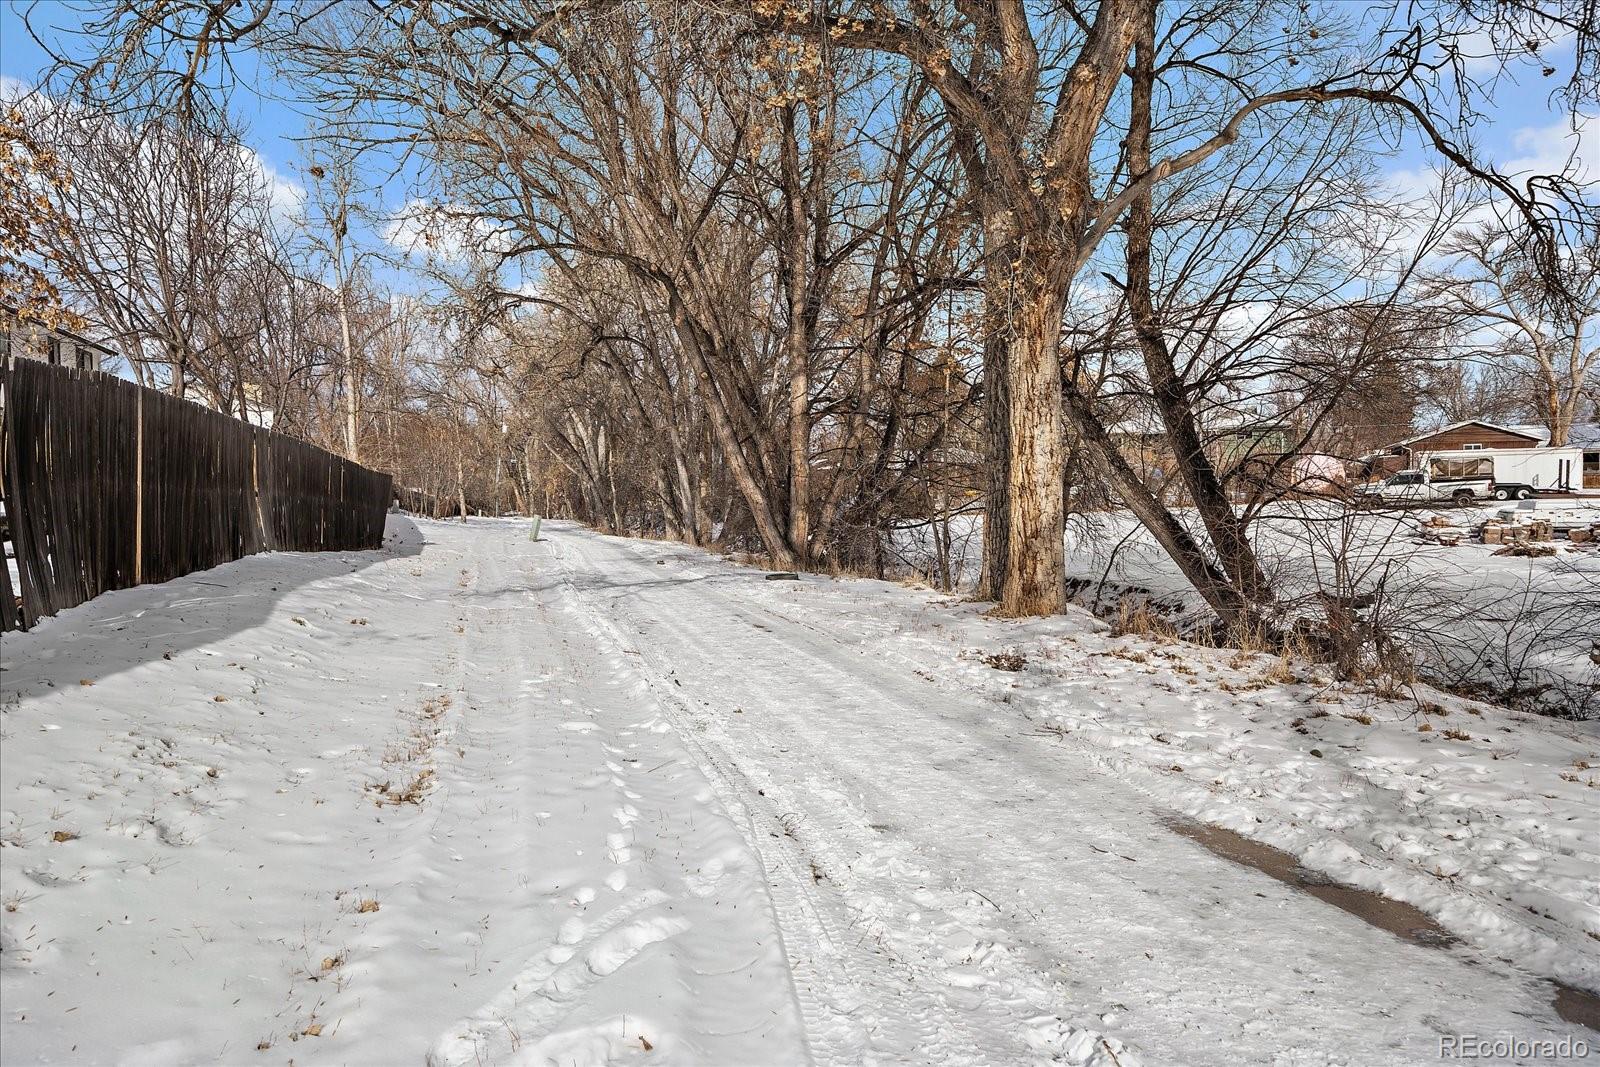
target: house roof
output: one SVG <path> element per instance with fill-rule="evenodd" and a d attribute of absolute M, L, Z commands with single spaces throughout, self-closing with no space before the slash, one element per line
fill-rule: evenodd
<path fill-rule="evenodd" d="M 1550 434 L 1548 427 L 1537 424 L 1515 424 L 1505 428 L 1512 431 L 1530 436 L 1538 440 L 1541 445 L 1549 442 Z"/>
<path fill-rule="evenodd" d="M 1600 423 L 1574 423 L 1569 429 L 1567 441 L 1569 446 L 1590 449 L 1600 448 Z"/>
<path fill-rule="evenodd" d="M 1600 448 L 1600 423 L 1589 422 L 1587 423 L 1574 423 L 1569 427 L 1566 443 L 1568 447 L 1576 447 L 1589 449 Z M 1547 444 L 1551 438 L 1548 427 L 1538 424 L 1517 424 L 1504 428 L 1535 438 L 1541 446 Z"/>
<path fill-rule="evenodd" d="M 1492 423 L 1479 419 L 1468 419 L 1424 432 L 1398 442 L 1398 446 L 1406 446 L 1420 440 L 1463 427 L 1475 425 L 1527 438 L 1537 442 L 1541 441 L 1548 435 L 1542 435 L 1531 427 L 1511 427 Z"/>
<path fill-rule="evenodd" d="M 0 302 L 0 318 L 8 319 L 16 324 L 36 329 L 44 333 L 66 338 L 76 343 L 96 349 L 105 356 L 115 357 L 116 353 L 104 343 L 86 337 L 72 330 L 59 326 L 51 326 L 41 323 L 22 320 L 18 307 L 8 302 Z"/>

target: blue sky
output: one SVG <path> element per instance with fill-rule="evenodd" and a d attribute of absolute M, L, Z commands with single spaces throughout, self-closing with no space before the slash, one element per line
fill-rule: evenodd
<path fill-rule="evenodd" d="M 1495 164 L 1513 171 L 1557 168 L 1580 144 L 1570 128 L 1570 118 L 1550 98 L 1551 87 L 1571 68 L 1573 47 L 1570 41 L 1550 48 L 1540 57 L 1559 71 L 1552 79 L 1541 78 L 1537 61 L 1521 65 L 1499 81 L 1492 109 L 1478 135 L 1480 149 Z M 249 83 L 255 75 L 247 55 L 237 61 L 245 82 L 233 99 L 236 113 L 248 126 L 247 141 L 261 159 L 263 169 L 286 199 L 300 194 L 303 153 L 296 139 L 306 134 L 310 117 L 296 109 L 286 98 L 291 95 L 269 77 L 260 79 L 258 94 Z M 32 85 L 37 81 L 48 57 L 23 27 L 23 13 L 30 10 L 35 31 L 47 33 L 46 26 L 71 27 L 80 15 L 74 7 L 56 0 L 0 0 L 0 77 Z M 1427 170 L 1434 157 L 1414 142 L 1395 154 L 1388 168 L 1396 186 L 1407 189 L 1429 184 Z M 1579 154 L 1589 179 L 1600 178 L 1600 153 L 1592 122 Z M 396 211 L 404 205 L 407 194 L 401 182 L 392 180 L 383 190 L 383 211 Z"/>
<path fill-rule="evenodd" d="M 268 75 L 260 78 L 249 52 L 238 52 L 233 59 L 241 82 L 231 101 L 232 114 L 245 126 L 244 141 L 255 153 L 284 219 L 300 211 L 304 203 L 306 158 L 301 139 L 314 127 L 315 117 L 292 103 L 290 95 Z M 48 55 L 33 38 L 24 24 L 25 12 L 35 32 L 48 37 L 48 29 L 76 27 L 81 13 L 72 5 L 54 0 L 0 0 L 0 83 L 10 79 L 28 86 L 36 85 L 49 62 Z M 407 272 L 399 272 L 377 264 L 370 264 L 381 282 L 402 291 L 415 290 L 418 279 Z M 405 202 L 404 189 L 397 183 L 384 191 L 382 210 L 397 211 Z M 364 235 L 371 244 L 383 246 L 378 225 Z M 360 223 L 356 224 L 358 238 L 362 236 Z"/>
<path fill-rule="evenodd" d="M 69 4 L 48 0 L 35 4 L 30 0 L 0 0 L 0 76 L 35 85 L 48 62 L 48 55 L 33 39 L 24 23 L 24 13 L 29 13 L 35 31 L 47 36 L 47 26 L 68 27 L 77 25 L 79 12 Z M 302 133 L 305 127 L 303 118 L 285 103 L 241 92 L 236 101 L 238 113 L 250 126 L 251 144 L 268 164 L 284 176 L 289 176 L 299 163 L 299 151 L 292 139 Z"/>

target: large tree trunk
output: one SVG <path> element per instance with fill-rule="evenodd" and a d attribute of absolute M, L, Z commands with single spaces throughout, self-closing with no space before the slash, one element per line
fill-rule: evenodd
<path fill-rule="evenodd" d="M 348 304 L 348 288 L 341 277 L 338 298 L 338 314 L 340 326 L 344 376 L 345 402 L 345 457 L 354 462 L 360 463 L 358 431 L 359 425 L 359 398 L 360 382 L 353 342 Z"/>
<path fill-rule="evenodd" d="M 1009 466 L 1006 482 L 1009 500 L 1009 528 L 999 610 L 1003 615 L 1028 616 L 1058 614 L 1065 604 L 1064 485 L 1064 435 L 1059 342 L 1064 296 L 1048 271 L 1038 276 L 1029 271 L 1026 287 L 1020 292 L 1007 347 Z"/>
<path fill-rule="evenodd" d="M 787 210 L 787 248 L 788 314 L 786 346 L 790 374 L 789 393 L 789 495 L 788 540 L 797 566 L 804 567 L 809 563 L 810 460 L 809 455 L 810 420 L 809 369 L 810 341 L 808 325 L 809 279 L 807 241 L 807 211 L 801 183 L 798 142 L 795 127 L 795 107 L 793 103 L 784 110 L 782 168 Z"/>
<path fill-rule="evenodd" d="M 462 523 L 467 522 L 467 505 L 464 487 L 464 452 L 458 438 L 456 445 L 455 455 L 456 477 L 456 492 L 459 509 L 459 518 Z"/>
<path fill-rule="evenodd" d="M 668 295 L 674 330 L 690 360 L 713 434 L 736 486 L 748 507 L 764 546 L 778 567 L 794 568 L 796 561 L 766 489 L 756 477 L 738 437 L 710 360 L 713 354 L 707 351 L 708 341 L 677 294 L 669 290 Z"/>
<path fill-rule="evenodd" d="M 1565 445 L 1570 430 L 1571 410 L 1563 404 L 1560 387 L 1554 377 L 1552 365 L 1552 372 L 1547 372 L 1544 397 L 1545 419 L 1550 435 L 1547 447 L 1557 447 Z"/>
<path fill-rule="evenodd" d="M 1011 457 L 1009 368 L 1008 363 L 1011 306 L 1014 297 L 1011 291 L 1012 265 L 1018 256 L 1011 213 L 991 204 L 986 210 L 984 229 L 985 301 L 983 351 L 983 421 L 987 454 L 983 549 L 983 559 L 978 594 L 979 598 L 1000 601 L 1010 553 L 1010 473 Z"/>
<path fill-rule="evenodd" d="M 169 358 L 171 368 L 171 379 L 168 385 L 169 394 L 181 399 L 186 398 L 188 381 L 188 365 L 189 361 L 187 352 L 173 350 Z M 170 351 L 174 346 L 169 346 Z"/>

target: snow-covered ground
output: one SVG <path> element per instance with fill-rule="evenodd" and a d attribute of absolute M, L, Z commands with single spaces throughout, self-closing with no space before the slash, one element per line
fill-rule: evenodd
<path fill-rule="evenodd" d="M 1495 556 L 1496 546 L 1467 541 L 1452 547 L 1423 541 L 1415 535 L 1419 521 L 1436 514 L 1465 529 L 1506 511 L 1552 519 L 1600 518 L 1600 499 L 1574 497 L 1441 510 L 1401 509 L 1353 511 L 1317 503 L 1282 502 L 1252 528 L 1258 554 L 1290 612 L 1314 607 L 1319 591 L 1347 595 L 1384 591 L 1380 622 L 1413 653 L 1423 675 L 1453 686 L 1484 687 L 1492 693 L 1520 692 L 1526 704 L 1554 713 L 1600 715 L 1600 668 L 1590 656 L 1600 639 L 1600 550 L 1554 541 L 1555 555 L 1539 558 Z M 1123 587 L 1134 586 L 1198 610 L 1200 602 L 1171 559 L 1127 511 L 1073 515 L 1067 538 L 1068 573 L 1102 590 L 1101 604 L 1115 601 Z M 951 524 L 959 588 L 973 587 L 981 560 L 981 517 L 967 516 Z M 907 570 L 929 572 L 933 556 L 930 539 L 920 526 L 896 536 L 898 554 Z M 1179 518 L 1196 523 L 1194 514 L 1180 510 Z"/>
<path fill-rule="evenodd" d="M 1405 1064 L 1437 1059 L 1441 1035 L 1587 1036 L 1552 1012 L 1550 978 L 1600 992 L 1600 725 L 1531 718 L 1424 692 L 1433 707 L 1322 684 L 1275 660 L 1111 634 L 1085 612 L 1030 623 L 989 619 L 957 598 L 885 583 L 814 578 L 785 583 L 682 546 L 608 538 L 558 522 L 535 544 L 520 521 L 398 522 L 383 552 L 258 556 L 170 583 L 110 594 L 5 641 L 0 709 L 0 1047 L 8 1063 L 731 1063 Z M 1308 868 L 1415 903 L 1461 940 L 1445 949 L 1411 944 L 1173 832 L 1182 815 L 1213 822 L 1295 853 Z"/>

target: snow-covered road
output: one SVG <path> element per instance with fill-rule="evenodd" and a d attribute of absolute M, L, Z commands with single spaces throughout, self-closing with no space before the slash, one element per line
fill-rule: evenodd
<path fill-rule="evenodd" d="M 111 594 L 6 643 L 0 731 L 3 1062 L 577 1064 L 625 1061 L 695 1063 L 1403 1064 L 1437 1060 L 1441 1035 L 1509 1033 L 1527 1039 L 1585 1033 L 1553 1015 L 1550 985 L 1471 947 L 1421 948 L 1202 848 L 1169 829 L 1173 815 L 1109 764 L 1060 742 L 998 696 L 864 640 L 890 611 L 940 627 L 926 595 L 874 584 L 869 598 L 822 577 L 783 583 L 681 547 L 611 538 L 556 522 L 533 544 L 523 522 L 402 525 L 384 553 L 261 556 L 173 583 Z"/>

